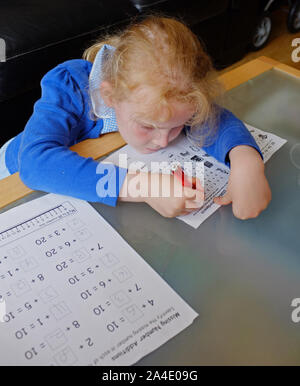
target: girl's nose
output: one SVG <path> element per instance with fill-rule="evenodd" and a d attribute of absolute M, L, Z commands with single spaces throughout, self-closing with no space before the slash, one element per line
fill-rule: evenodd
<path fill-rule="evenodd" d="M 168 138 L 169 138 L 169 134 L 168 132 L 164 132 L 161 130 L 159 130 L 158 136 L 156 138 L 154 142 L 156 145 L 162 148 L 167 146 L 169 141 Z"/>

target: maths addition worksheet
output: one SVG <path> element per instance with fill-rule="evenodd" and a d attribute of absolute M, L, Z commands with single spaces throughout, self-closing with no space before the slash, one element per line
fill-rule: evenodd
<path fill-rule="evenodd" d="M 97 212 L 90 204 L 85 201 L 55 194 L 47 194 L 0 214 L 0 365 L 131 365 L 163 344 L 190 325 L 198 315 L 127 243 Z"/>

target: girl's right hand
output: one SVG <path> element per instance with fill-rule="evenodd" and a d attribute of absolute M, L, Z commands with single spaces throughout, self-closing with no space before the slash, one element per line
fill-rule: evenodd
<path fill-rule="evenodd" d="M 188 214 L 202 206 L 204 201 L 204 191 L 193 189 L 189 187 L 183 187 L 180 179 L 179 179 L 172 175 L 163 174 L 159 174 L 159 176 L 153 176 L 152 174 L 151 188 L 156 188 L 157 181 L 159 181 L 159 187 L 161 187 L 161 192 L 169 192 L 168 187 L 170 185 L 170 194 L 166 197 L 162 194 L 158 197 L 154 197 L 151 195 L 145 198 L 145 202 L 149 205 L 164 217 L 175 217 Z M 199 187 L 202 185 L 198 179 L 197 186 Z"/>
<path fill-rule="evenodd" d="M 128 174 L 125 180 L 120 193 L 119 198 L 120 201 L 134 201 L 145 202 L 164 217 L 175 217 L 188 214 L 202 206 L 204 201 L 204 191 L 200 181 L 196 179 L 196 183 L 197 189 L 193 189 L 189 187 L 183 187 L 180 179 L 173 175 L 157 173 L 149 173 L 142 172 L 133 175 Z M 134 192 L 134 187 L 138 187 L 140 195 L 137 195 L 138 192 Z"/>

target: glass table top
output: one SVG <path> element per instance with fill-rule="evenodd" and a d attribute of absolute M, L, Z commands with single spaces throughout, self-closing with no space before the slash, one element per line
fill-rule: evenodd
<path fill-rule="evenodd" d="M 231 206 L 221 207 L 196 230 L 177 219 L 166 219 L 144 203 L 120 203 L 114 208 L 95 203 L 90 203 L 145 260 L 199 315 L 191 325 L 158 349 L 139 361 L 136 365 L 300 365 L 300 325 L 291 320 L 293 298 L 300 298 L 300 104 L 300 80 L 276 70 L 270 70 L 227 92 L 222 104 L 245 122 L 265 131 L 269 131 L 289 141 L 266 163 L 266 173 L 272 192 L 272 200 L 269 206 L 258 218 L 242 221 L 233 216 Z M 35 192 L 3 209 L 0 213 L 44 194 L 40 192 Z"/>

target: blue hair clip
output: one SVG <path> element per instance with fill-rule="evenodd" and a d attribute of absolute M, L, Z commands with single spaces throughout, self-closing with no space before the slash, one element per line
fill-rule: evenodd
<path fill-rule="evenodd" d="M 89 84 L 91 99 L 92 104 L 94 113 L 97 117 L 102 118 L 111 118 L 114 114 L 113 109 L 105 105 L 103 100 L 100 94 L 100 85 L 103 79 L 103 65 L 107 59 L 109 55 L 113 54 L 116 48 L 107 44 L 104 44 L 97 54 L 94 61 L 90 74 L 89 79 Z"/>

